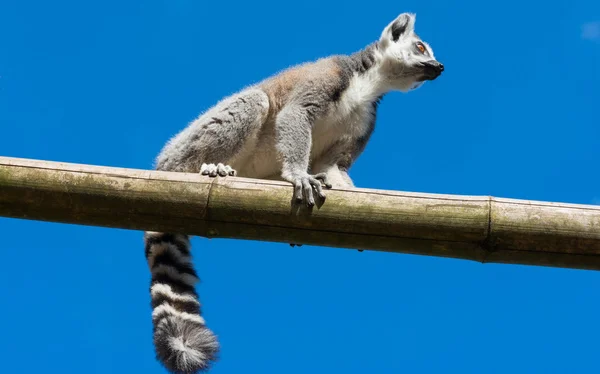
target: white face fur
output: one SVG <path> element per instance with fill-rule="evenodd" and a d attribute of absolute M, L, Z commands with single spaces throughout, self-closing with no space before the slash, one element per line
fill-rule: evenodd
<path fill-rule="evenodd" d="M 435 59 L 432 48 L 415 34 L 414 29 L 416 15 L 409 13 L 403 13 L 385 27 L 381 35 L 379 43 L 379 50 L 382 70 L 392 88 L 406 92 L 420 87 L 425 81 L 436 79 L 444 69 L 442 64 Z"/>

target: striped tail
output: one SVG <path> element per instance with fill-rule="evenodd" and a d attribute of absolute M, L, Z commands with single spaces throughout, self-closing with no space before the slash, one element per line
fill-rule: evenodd
<path fill-rule="evenodd" d="M 146 232 L 144 237 L 146 258 L 151 271 L 151 298 L 154 341 L 157 359 L 172 373 L 183 374 L 192 374 L 207 370 L 212 362 L 216 360 L 219 347 L 217 339 L 211 330 L 207 328 L 201 314 L 200 302 L 194 286 L 199 280 L 193 267 L 190 251 L 190 243 L 187 235 Z"/>

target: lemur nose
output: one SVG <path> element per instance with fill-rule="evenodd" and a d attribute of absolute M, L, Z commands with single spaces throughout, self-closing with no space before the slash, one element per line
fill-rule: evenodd
<path fill-rule="evenodd" d="M 444 65 L 441 63 L 439 63 L 438 68 L 439 71 L 442 72 L 444 71 Z"/>

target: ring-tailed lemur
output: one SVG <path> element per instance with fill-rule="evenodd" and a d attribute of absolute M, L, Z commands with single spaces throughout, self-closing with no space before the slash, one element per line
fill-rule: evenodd
<path fill-rule="evenodd" d="M 403 13 L 385 27 L 378 41 L 351 55 L 337 55 L 293 67 L 222 100 L 192 122 L 166 144 L 156 159 L 156 170 L 181 172 L 199 172 L 210 177 L 233 175 L 254 178 L 286 180 L 293 184 L 293 195 L 296 201 L 314 205 L 313 188 L 321 198 L 325 197 L 321 182 L 328 188 L 354 186 L 347 171 L 365 147 L 374 128 L 377 106 L 383 95 L 394 90 L 406 92 L 421 86 L 425 81 L 436 79 L 445 68 L 434 57 L 432 49 L 414 33 L 415 14 Z M 198 279 L 192 264 L 189 239 L 186 234 L 147 232 L 145 238 L 146 257 L 152 274 L 151 286 L 152 312 L 155 348 L 158 360 L 173 373 L 194 373 L 205 370 L 215 360 L 219 347 L 216 337 L 206 326 L 201 314 L 199 299 L 194 287 Z"/>

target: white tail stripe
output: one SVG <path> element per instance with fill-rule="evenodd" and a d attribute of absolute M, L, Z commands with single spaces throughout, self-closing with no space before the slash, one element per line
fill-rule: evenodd
<path fill-rule="evenodd" d="M 190 274 L 184 273 L 179 272 L 177 269 L 172 266 L 161 264 L 151 270 L 152 275 L 160 274 L 164 274 L 168 275 L 172 279 L 178 280 L 188 285 L 193 287 L 199 280 L 198 278 Z"/>
<path fill-rule="evenodd" d="M 177 310 L 167 303 L 163 303 L 157 307 L 153 310 L 152 315 L 153 320 L 154 320 L 160 317 L 164 314 L 168 314 L 190 321 L 203 325 L 205 325 L 205 319 L 199 315 L 192 314 L 185 312 L 181 312 Z"/>
<path fill-rule="evenodd" d="M 157 283 L 151 287 L 151 296 L 154 297 L 161 295 L 165 296 L 170 299 L 174 301 L 187 302 L 191 302 L 199 305 L 198 300 L 194 296 L 188 295 L 184 295 L 178 294 L 173 291 L 169 285 Z"/>

